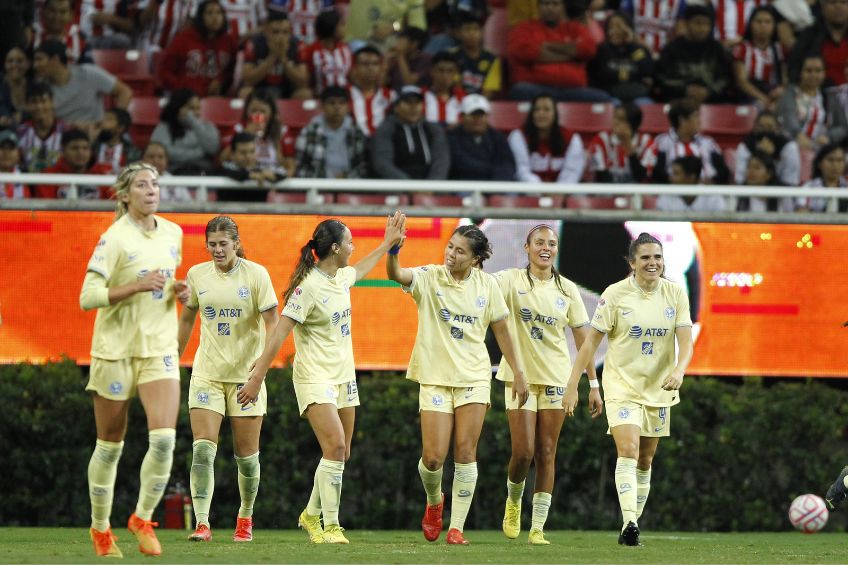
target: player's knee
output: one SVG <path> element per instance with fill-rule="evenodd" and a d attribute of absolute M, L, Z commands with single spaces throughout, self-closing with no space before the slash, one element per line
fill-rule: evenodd
<path fill-rule="evenodd" d="M 648 455 L 646 454 L 640 454 L 637 461 L 637 469 L 644 471 L 650 469 L 652 464 L 653 454 Z"/>
<path fill-rule="evenodd" d="M 149 449 L 154 458 L 160 461 L 165 461 L 172 458 L 175 446 L 176 434 L 174 428 L 161 428 L 149 431 Z"/>
<path fill-rule="evenodd" d="M 476 461 L 476 445 L 469 443 L 462 443 L 455 446 L 454 453 L 454 461 L 462 463 L 470 463 Z"/>
<path fill-rule="evenodd" d="M 209 466 L 213 465 L 217 450 L 217 445 L 213 442 L 209 440 L 196 440 L 193 445 L 193 465 Z"/>
<path fill-rule="evenodd" d="M 537 467 L 544 467 L 553 466 L 556 453 L 556 446 L 552 444 L 543 444 L 536 449 L 535 458 Z"/>
<path fill-rule="evenodd" d="M 441 457 L 435 454 L 425 452 L 422 456 L 422 461 L 427 470 L 431 471 L 435 471 L 439 469 L 443 466 L 444 462 L 444 457 Z"/>
<path fill-rule="evenodd" d="M 533 446 L 524 446 L 520 448 L 514 449 L 512 455 L 513 463 L 523 468 L 529 467 L 534 458 L 534 450 Z"/>
<path fill-rule="evenodd" d="M 639 455 L 639 449 L 638 442 L 634 441 L 629 441 L 625 440 L 617 442 L 617 449 L 618 457 L 622 457 L 626 458 L 637 459 Z"/>
<path fill-rule="evenodd" d="M 324 460 L 325 459 L 336 461 L 346 461 L 347 449 L 343 440 L 331 442 L 324 448 L 323 453 Z"/>

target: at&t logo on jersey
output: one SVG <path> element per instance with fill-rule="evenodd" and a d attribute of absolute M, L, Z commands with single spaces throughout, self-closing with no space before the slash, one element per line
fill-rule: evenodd
<path fill-rule="evenodd" d="M 522 321 L 527 322 L 531 321 L 532 317 L 532 312 L 527 308 L 521 308 L 519 311 L 519 315 Z"/>
<path fill-rule="evenodd" d="M 519 311 L 519 316 L 523 322 L 534 322 L 552 326 L 556 324 L 559 318 L 539 313 L 533 313 L 529 308 L 521 308 Z"/>
<path fill-rule="evenodd" d="M 446 322 L 462 323 L 469 324 L 475 324 L 479 317 L 463 314 L 451 313 L 447 308 L 443 308 L 439 310 L 439 315 L 442 320 Z"/>
<path fill-rule="evenodd" d="M 640 338 L 642 335 L 642 330 L 640 326 L 636 325 L 632 326 L 628 334 L 630 338 L 636 339 Z"/>
<path fill-rule="evenodd" d="M 653 355 L 653 342 L 642 342 L 641 347 L 641 351 L 643 355 Z"/>
<path fill-rule="evenodd" d="M 647 328 L 643 331 L 641 327 L 637 325 L 631 327 L 628 336 L 634 339 L 637 339 L 643 336 L 646 337 L 663 337 L 668 335 L 669 330 L 666 328 Z"/>
<path fill-rule="evenodd" d="M 331 322 L 333 326 L 338 325 L 340 321 L 349 318 L 351 313 L 351 309 L 349 308 L 341 312 L 334 312 L 331 317 Z"/>
<path fill-rule="evenodd" d="M 228 323 L 218 323 L 218 335 L 221 336 L 229 336 L 230 334 L 230 324 Z"/>

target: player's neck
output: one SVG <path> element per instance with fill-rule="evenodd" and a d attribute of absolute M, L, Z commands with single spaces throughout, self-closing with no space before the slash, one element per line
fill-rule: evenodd
<path fill-rule="evenodd" d="M 156 222 L 153 214 L 144 215 L 132 209 L 128 209 L 127 214 L 130 221 L 144 231 L 151 231 L 156 229 Z"/>
<path fill-rule="evenodd" d="M 550 267 L 546 268 L 542 268 L 535 265 L 531 263 L 529 269 L 530 274 L 536 279 L 541 281 L 545 281 L 551 279 L 553 275 L 552 269 Z"/>
<path fill-rule="evenodd" d="M 659 279 L 652 280 L 648 280 L 640 279 L 640 277 L 634 275 L 634 281 L 637 286 L 644 292 L 649 293 L 655 291 L 659 285 Z"/>
<path fill-rule="evenodd" d="M 331 257 L 326 259 L 318 262 L 315 266 L 316 268 L 329 278 L 334 278 L 339 268 L 339 267 Z"/>
<path fill-rule="evenodd" d="M 460 283 L 464 281 L 469 278 L 474 267 L 472 266 L 464 270 L 460 270 L 456 271 L 450 269 L 449 272 L 454 281 Z"/>

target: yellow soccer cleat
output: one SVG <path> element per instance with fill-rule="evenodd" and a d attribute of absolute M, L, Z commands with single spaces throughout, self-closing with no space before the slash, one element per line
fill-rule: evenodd
<path fill-rule="evenodd" d="M 153 529 L 158 526 L 158 523 L 142 519 L 134 513 L 130 516 L 127 527 L 129 531 L 134 534 L 139 543 L 139 551 L 146 555 L 160 555 L 162 551 L 160 543 Z"/>
<path fill-rule="evenodd" d="M 505 507 L 505 511 L 502 526 L 503 532 L 506 537 L 510 539 L 516 539 L 519 535 L 521 527 L 521 503 L 516 504 L 507 499 Z"/>
<path fill-rule="evenodd" d="M 551 542 L 545 539 L 543 531 L 540 529 L 535 528 L 530 530 L 528 538 L 528 543 L 532 545 L 550 545 Z"/>
<path fill-rule="evenodd" d="M 323 536 L 324 531 L 321 524 L 321 518 L 319 514 L 314 516 L 307 514 L 305 509 L 300 515 L 298 519 L 298 526 L 306 531 L 309 536 L 311 543 L 316 544 L 325 543 Z"/>
<path fill-rule="evenodd" d="M 121 551 L 115 543 L 118 539 L 112 532 L 111 527 L 104 532 L 101 532 L 91 527 L 90 532 L 90 536 L 93 542 L 95 551 L 98 557 L 122 558 L 123 556 Z"/>
<path fill-rule="evenodd" d="M 344 528 L 343 528 L 337 524 L 330 524 L 324 530 L 323 535 L 324 543 L 343 544 L 350 544 L 349 540 L 344 535 Z"/>

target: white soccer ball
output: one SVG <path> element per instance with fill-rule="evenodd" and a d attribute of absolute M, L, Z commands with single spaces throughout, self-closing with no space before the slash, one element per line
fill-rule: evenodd
<path fill-rule="evenodd" d="M 823 499 L 815 494 L 803 494 L 794 499 L 790 507 L 788 515 L 790 521 L 794 527 L 804 533 L 810 534 L 820 531 L 826 524 L 829 516 L 829 512 Z"/>

